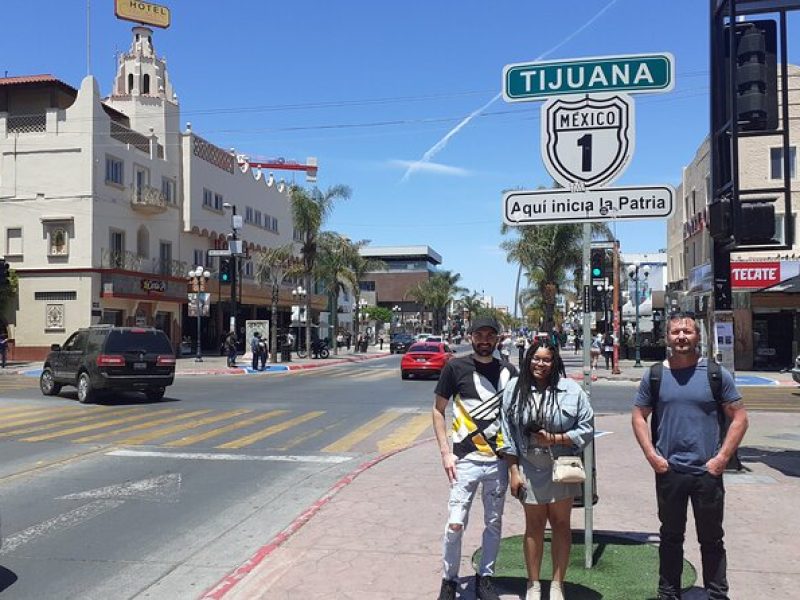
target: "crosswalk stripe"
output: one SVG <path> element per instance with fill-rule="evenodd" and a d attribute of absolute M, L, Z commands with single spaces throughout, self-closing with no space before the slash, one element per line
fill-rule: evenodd
<path fill-rule="evenodd" d="M 240 428 L 254 424 L 273 417 L 288 413 L 288 410 L 273 410 L 232 424 L 190 436 L 187 436 L 177 440 L 164 444 L 165 447 L 183 447 L 209 439 Z"/>
<path fill-rule="evenodd" d="M 65 425 L 94 422 L 108 417 L 108 411 L 103 411 L 103 414 L 96 414 L 93 412 L 88 416 L 84 415 L 79 417 L 71 418 L 64 420 L 58 420 L 48 423 L 38 425 L 21 429 L 14 429 L 0 433 L 0 437 L 10 437 L 18 435 L 23 435 L 37 432 Z M 137 409 L 130 408 L 117 411 L 114 414 L 118 415 L 123 414 L 129 414 Z"/>
<path fill-rule="evenodd" d="M 379 452 L 384 453 L 407 445 L 411 443 L 432 425 L 431 414 L 421 414 L 414 417 L 407 423 L 398 429 L 388 437 L 382 441 L 378 443 Z"/>
<path fill-rule="evenodd" d="M 210 413 L 212 409 L 206 409 L 188 412 L 138 424 L 115 429 L 109 432 L 104 432 L 76 439 L 71 441 L 78 443 L 84 443 L 97 441 L 106 438 L 111 438 L 123 433 L 142 430 L 151 428 L 155 426 L 176 421 L 199 416 Z"/>
<path fill-rule="evenodd" d="M 2 420 L 0 423 L 0 429 L 5 429 L 19 424 L 22 422 L 32 422 L 38 420 L 45 420 L 58 417 L 58 416 L 75 411 L 74 407 L 52 408 L 28 409 L 0 416 Z"/>
<path fill-rule="evenodd" d="M 174 433 L 225 420 L 252 412 L 251 410 L 241 409 L 218 414 L 213 416 L 157 430 L 153 432 L 136 436 L 119 441 L 118 444 L 123 445 L 135 445 L 154 440 Z"/>
<path fill-rule="evenodd" d="M 275 448 L 275 450 L 282 451 L 287 451 L 292 448 L 330 431 L 342 427 L 342 423 L 346 423 L 347 419 L 341 418 L 323 427 L 318 427 L 303 434 L 294 436 L 289 442 L 280 447 Z"/>
<path fill-rule="evenodd" d="M 106 420 L 89 424 L 85 424 L 49 433 L 23 438 L 19 441 L 32 442 L 36 442 L 50 440 L 88 431 L 107 428 L 107 427 L 133 421 L 139 421 L 154 415 L 152 413 L 140 412 L 140 413 L 123 417 Z M 174 413 L 175 409 L 157 411 L 156 415 Z"/>
<path fill-rule="evenodd" d="M 318 417 L 324 413 L 324 411 L 313 411 L 289 420 L 272 426 L 254 433 L 217 446 L 215 448 L 224 449 L 235 449 L 250 445 L 265 438 L 300 424 Z"/>
<path fill-rule="evenodd" d="M 369 421 L 338 440 L 322 449 L 323 452 L 339 453 L 349 451 L 357 444 L 361 442 L 381 428 L 384 427 L 399 417 L 401 413 L 394 411 L 386 411 L 377 417 Z"/>

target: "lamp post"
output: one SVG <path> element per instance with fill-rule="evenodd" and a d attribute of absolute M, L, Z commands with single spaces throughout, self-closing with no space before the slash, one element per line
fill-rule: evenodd
<path fill-rule="evenodd" d="M 640 303 L 639 292 L 639 282 L 642 277 L 646 280 L 650 273 L 650 269 L 648 265 L 641 266 L 637 261 L 636 263 L 629 265 L 627 270 L 629 277 L 634 283 L 635 325 L 635 362 L 634 367 L 641 367 L 641 361 L 640 344 L 641 342 L 639 328 L 640 311 L 639 307 Z"/>
<path fill-rule="evenodd" d="M 202 266 L 198 266 L 194 269 L 188 272 L 188 276 L 192 289 L 195 294 L 196 320 L 196 355 L 195 362 L 203 362 L 201 346 L 201 327 L 202 305 L 202 299 L 201 294 L 205 292 L 206 283 L 210 277 L 211 273 Z"/>
<path fill-rule="evenodd" d="M 306 317 L 306 309 L 303 305 L 307 296 L 307 292 L 302 285 L 298 285 L 291 290 L 293 302 L 298 304 L 298 334 L 296 342 L 299 348 L 300 344 L 300 336 L 299 334 L 300 324 L 304 322 Z"/>
<path fill-rule="evenodd" d="M 392 307 L 392 311 L 395 316 L 395 331 L 397 331 L 402 319 L 401 312 L 402 314 L 402 309 L 399 305 L 395 305 Z"/>

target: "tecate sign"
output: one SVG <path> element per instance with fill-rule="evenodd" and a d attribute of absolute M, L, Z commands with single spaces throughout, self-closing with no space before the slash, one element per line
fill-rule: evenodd
<path fill-rule="evenodd" d="M 505 67 L 503 73 L 503 95 L 506 102 L 532 101 L 545 97 L 575 94 L 597 94 L 622 91 L 631 93 L 664 92 L 672 90 L 674 86 L 674 59 L 670 53 L 596 57 L 562 61 L 511 64 Z"/>
<path fill-rule="evenodd" d="M 518 225 L 565 223 L 608 221 L 619 219 L 661 219 L 669 217 L 674 211 L 674 189 L 667 185 L 654 186 L 602 188 L 583 191 L 571 191 L 566 189 L 506 192 L 503 197 L 503 217 L 505 223 L 512 226 Z"/>
<path fill-rule="evenodd" d="M 735 262 L 731 262 L 731 287 L 742 289 L 759 289 L 771 286 L 779 283 L 798 274 L 798 261 L 781 261 L 775 260 L 773 261 Z"/>

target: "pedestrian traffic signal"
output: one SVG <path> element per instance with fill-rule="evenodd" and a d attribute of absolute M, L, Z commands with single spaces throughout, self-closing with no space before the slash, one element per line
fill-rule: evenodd
<path fill-rule="evenodd" d="M 230 283 L 232 279 L 232 258 L 228 257 L 220 257 L 219 280 L 220 283 Z"/>
<path fill-rule="evenodd" d="M 601 248 L 592 248 L 590 256 L 590 271 L 592 279 L 599 279 L 605 277 L 605 250 Z"/>
<path fill-rule="evenodd" d="M 0 288 L 10 287 L 11 282 L 10 279 L 10 266 L 4 259 L 0 259 Z"/>
<path fill-rule="evenodd" d="M 736 101 L 738 125 L 741 130 L 756 130 L 761 131 L 778 129 L 777 71 L 777 39 L 776 22 L 771 20 L 741 22 L 735 24 L 736 40 Z"/>

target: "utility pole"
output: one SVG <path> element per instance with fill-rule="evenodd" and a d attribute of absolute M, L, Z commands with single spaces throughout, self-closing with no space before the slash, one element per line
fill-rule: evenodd
<path fill-rule="evenodd" d="M 619 345 L 620 339 L 620 328 L 619 299 L 620 294 L 619 257 L 619 240 L 614 239 L 612 266 L 612 293 L 613 297 L 612 304 L 612 316 L 614 341 L 613 350 L 613 361 L 612 374 L 620 374 L 619 361 L 620 350 Z"/>

